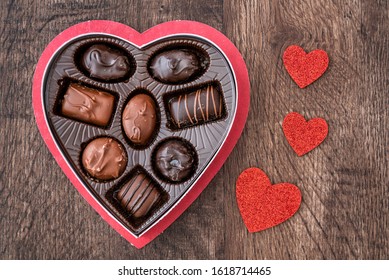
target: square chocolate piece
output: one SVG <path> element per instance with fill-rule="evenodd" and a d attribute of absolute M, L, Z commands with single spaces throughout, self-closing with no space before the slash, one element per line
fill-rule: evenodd
<path fill-rule="evenodd" d="M 61 114 L 66 117 L 82 122 L 98 126 L 104 127 L 108 125 L 113 113 L 115 98 L 112 94 L 75 83 L 71 83 L 67 89 L 62 101 L 61 108 Z"/>
<path fill-rule="evenodd" d="M 145 173 L 141 172 L 137 172 L 131 177 L 129 181 L 122 186 L 117 193 L 116 198 L 124 211 L 129 215 L 131 220 L 142 220 L 147 218 L 165 202 L 166 198 L 165 192 L 156 185 Z"/>

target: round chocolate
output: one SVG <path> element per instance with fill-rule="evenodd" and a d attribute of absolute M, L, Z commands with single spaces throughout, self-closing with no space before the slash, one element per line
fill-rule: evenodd
<path fill-rule="evenodd" d="M 85 170 L 93 177 L 100 180 L 110 180 L 118 178 L 124 171 L 126 167 L 127 161 L 127 157 L 123 147 L 120 143 L 112 138 L 108 137 L 101 137 L 93 140 L 87 145 L 83 151 L 82 156 L 82 164 Z"/>
<path fill-rule="evenodd" d="M 88 48 L 84 54 L 81 61 L 82 65 L 88 72 L 91 78 L 95 78 L 107 81 L 115 80 L 119 79 L 124 78 L 129 75 L 130 69 L 130 63 L 128 57 L 121 51 L 117 49 L 111 48 L 103 44 L 95 44 Z"/>
<path fill-rule="evenodd" d="M 129 140 L 136 145 L 144 146 L 144 145 L 148 144 L 151 138 L 155 133 L 157 122 L 157 117 L 156 106 L 154 100 L 150 96 L 146 94 L 140 93 L 131 98 L 125 107 L 122 116 L 122 122 L 124 131 Z"/>
<path fill-rule="evenodd" d="M 179 139 L 169 139 L 161 144 L 157 147 L 154 156 L 154 168 L 159 176 L 168 181 L 178 183 L 183 182 L 189 179 L 194 173 L 196 169 L 197 165 L 197 156 L 196 152 L 194 148 L 189 142 Z"/>
<path fill-rule="evenodd" d="M 161 53 L 155 56 L 151 62 L 150 67 L 152 76 L 157 79 L 165 83 L 180 83 L 185 82 L 189 80 L 195 75 L 199 72 L 201 66 L 199 59 L 195 53 L 189 50 L 183 49 L 179 50 L 172 50 Z"/>

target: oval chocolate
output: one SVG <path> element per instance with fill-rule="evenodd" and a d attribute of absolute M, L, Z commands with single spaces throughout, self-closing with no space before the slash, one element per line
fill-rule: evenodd
<path fill-rule="evenodd" d="M 128 77 L 131 69 L 130 59 L 126 56 L 124 52 L 118 49 L 109 47 L 103 44 L 95 44 L 88 48 L 83 55 L 81 61 L 82 66 L 88 73 L 91 78 L 95 78 L 100 79 L 106 81 L 119 80 L 124 79 Z"/>
<path fill-rule="evenodd" d="M 125 107 L 122 116 L 122 122 L 124 131 L 129 140 L 135 145 L 144 146 L 148 144 L 155 132 L 157 124 L 157 113 L 156 106 L 154 101 L 148 94 L 140 93 L 131 98 Z"/>
<path fill-rule="evenodd" d="M 194 51 L 187 49 L 176 49 L 163 52 L 153 57 L 149 66 L 151 75 L 158 80 L 165 83 L 181 83 L 190 81 L 197 76 L 203 71 L 201 62 L 198 55 Z"/>

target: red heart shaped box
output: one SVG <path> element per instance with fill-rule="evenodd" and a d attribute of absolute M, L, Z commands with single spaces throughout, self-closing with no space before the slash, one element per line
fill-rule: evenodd
<path fill-rule="evenodd" d="M 144 32 L 140 33 L 128 26 L 117 22 L 101 20 L 94 20 L 75 25 L 65 30 L 51 41 L 42 54 L 37 64 L 33 80 L 32 97 L 35 118 L 41 134 L 50 151 L 66 175 L 81 194 L 88 202 L 112 227 L 137 248 L 142 248 L 162 232 L 179 217 L 200 194 L 222 166 L 238 140 L 244 127 L 248 113 L 250 96 L 250 87 L 246 65 L 238 50 L 229 39 L 220 32 L 209 26 L 198 22 L 188 21 L 173 21 L 160 24 Z M 132 44 L 141 49 L 156 40 L 176 35 L 185 35 L 205 39 L 217 47 L 224 55 L 229 62 L 235 77 L 237 97 L 237 105 L 236 114 L 229 133 L 219 150 L 197 181 L 175 205 L 145 233 L 138 237 L 134 235 L 105 209 L 96 199 L 78 177 L 65 158 L 54 139 L 47 122 L 43 99 L 43 92 L 46 73 L 50 66 L 51 61 L 59 50 L 71 40 L 77 37 L 92 34 L 115 36 Z"/>

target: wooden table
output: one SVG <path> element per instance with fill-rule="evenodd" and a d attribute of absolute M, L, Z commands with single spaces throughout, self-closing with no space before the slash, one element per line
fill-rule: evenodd
<path fill-rule="evenodd" d="M 0 2 L 1 65 L 0 102 L 1 125 L 0 130 L 0 259 L 389 259 L 388 107 L 389 61 L 389 4 L 386 0 L 356 1 L 307 1 L 248 1 L 195 0 L 189 1 L 151 1 L 97 0 L 83 4 L 79 1 L 50 1 L 5 0 Z M 46 147 L 35 124 L 31 102 L 31 84 L 35 65 L 44 48 L 58 33 L 72 25 L 91 19 L 108 19 L 127 24 L 140 31 L 169 20 L 185 19 L 203 22 L 223 32 L 240 50 L 247 64 L 251 85 L 251 104 L 247 124 L 237 145 L 220 171 L 190 208 L 160 236 L 142 250 L 135 249 L 96 214 L 75 189 L 58 166 Z M 291 182 L 299 187 L 303 196 L 302 206 L 295 216 L 279 226 L 254 234 L 248 233 L 238 211 L 235 193 L 235 182 L 241 171 L 252 166 L 261 167 L 273 182 Z M 318 81 L 304 89 L 299 89 L 283 68 L 282 54 L 286 47 L 292 44 L 298 44 L 308 51 L 318 48 L 326 50 L 330 58 L 329 70 Z M 299 112 L 308 118 L 319 117 L 326 119 L 329 125 L 329 135 L 322 145 L 305 156 L 298 157 L 287 143 L 282 131 L 281 124 L 286 114 L 292 111 Z"/>

